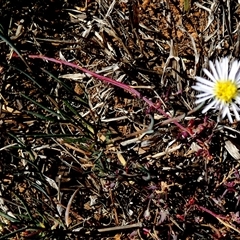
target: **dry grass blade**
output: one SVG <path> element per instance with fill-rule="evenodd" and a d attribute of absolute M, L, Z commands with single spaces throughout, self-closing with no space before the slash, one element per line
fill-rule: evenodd
<path fill-rule="evenodd" d="M 225 221 L 221 220 L 223 219 L 217 218 L 218 221 L 228 228 L 229 228 L 235 231 L 239 234 L 240 234 L 240 229 L 238 229 L 234 226 Z"/>
<path fill-rule="evenodd" d="M 65 223 L 68 228 L 71 223 L 70 217 L 69 217 L 71 205 L 72 205 L 72 202 L 75 196 L 80 189 L 79 187 L 77 190 L 75 190 L 68 202 L 65 212 Z"/>
<path fill-rule="evenodd" d="M 107 232 L 115 231 L 120 230 L 124 230 L 134 228 L 142 228 L 143 226 L 141 222 L 137 223 L 124 226 L 109 227 L 109 228 L 98 229 L 98 232 L 102 233 Z"/>

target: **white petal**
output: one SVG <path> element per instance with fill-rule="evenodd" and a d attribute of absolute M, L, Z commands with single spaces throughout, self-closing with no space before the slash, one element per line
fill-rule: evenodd
<path fill-rule="evenodd" d="M 239 66 L 238 64 L 238 69 L 236 70 L 238 70 L 235 76 L 235 80 L 238 81 L 239 81 L 240 77 L 240 71 Z"/>
<path fill-rule="evenodd" d="M 229 110 L 227 106 L 226 106 L 222 108 L 221 110 L 222 116 L 222 120 L 224 118 Z"/>
<path fill-rule="evenodd" d="M 237 68 L 237 72 L 235 76 L 235 81 L 238 82 L 239 82 L 240 78 L 240 69 L 239 65 L 240 67 L 240 63 L 239 61 Z"/>
<path fill-rule="evenodd" d="M 232 106 L 232 109 L 234 113 L 236 120 L 239 121 L 240 119 L 239 113 L 238 112 L 237 107 L 233 102 L 231 106 Z"/>
<path fill-rule="evenodd" d="M 211 96 L 206 96 L 208 97 L 204 97 L 196 100 L 195 103 L 198 104 L 206 101 L 211 98 L 213 97 Z"/>
<path fill-rule="evenodd" d="M 224 80 L 228 79 L 228 73 L 229 61 L 227 57 L 226 57 L 222 59 L 221 66 L 223 78 Z"/>
<path fill-rule="evenodd" d="M 216 80 L 213 75 L 206 69 L 204 68 L 203 70 L 206 75 L 214 82 L 216 82 L 217 78 Z"/>
<path fill-rule="evenodd" d="M 201 77 L 196 77 L 196 78 L 198 82 L 206 85 L 209 86 L 213 87 L 215 84 L 215 83 L 209 80 L 205 79 Z"/>
<path fill-rule="evenodd" d="M 209 61 L 209 66 L 213 74 L 213 75 L 216 80 L 221 78 L 218 76 L 220 75 L 218 75 L 215 67 L 212 61 Z"/>
<path fill-rule="evenodd" d="M 237 103 L 234 103 L 235 107 L 238 112 L 240 112 L 240 107 L 239 109 L 238 105 L 235 104 Z"/>
<path fill-rule="evenodd" d="M 195 96 L 198 98 L 202 98 L 208 96 L 214 97 L 214 95 L 210 93 L 206 92 L 208 93 L 202 93 Z"/>
<path fill-rule="evenodd" d="M 234 81 L 237 85 L 239 89 L 240 87 L 240 72 L 236 74 L 239 75 L 239 76 L 234 79 Z"/>
<path fill-rule="evenodd" d="M 206 92 L 213 93 L 213 88 L 205 86 L 207 85 L 202 85 L 198 84 L 194 86 L 191 87 L 195 90 L 201 92 Z"/>
<path fill-rule="evenodd" d="M 202 111 L 202 113 L 205 113 L 211 108 L 215 105 L 216 101 L 217 100 L 214 100 L 206 106 Z"/>
<path fill-rule="evenodd" d="M 235 100 L 236 103 L 240 105 L 240 97 L 238 95 Z"/>
<path fill-rule="evenodd" d="M 219 77 L 219 81 L 221 79 L 223 79 L 222 71 L 221 68 L 220 64 L 218 60 L 215 61 L 216 69 Z"/>
<path fill-rule="evenodd" d="M 230 122 L 231 123 L 233 123 L 233 120 L 230 112 L 228 108 L 227 115 Z"/>
<path fill-rule="evenodd" d="M 238 61 L 234 61 L 232 64 L 231 69 L 229 74 L 228 79 L 233 80 L 234 80 L 239 69 L 238 66 L 239 65 Z"/>
<path fill-rule="evenodd" d="M 224 105 L 221 100 L 216 99 L 216 103 L 214 107 L 214 108 L 218 110 L 221 109 L 221 106 Z"/>

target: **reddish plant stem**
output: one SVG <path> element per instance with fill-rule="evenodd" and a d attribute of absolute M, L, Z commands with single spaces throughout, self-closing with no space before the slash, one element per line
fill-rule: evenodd
<path fill-rule="evenodd" d="M 47 57 L 39 55 L 29 55 L 29 59 L 30 58 L 36 59 L 35 58 L 46 60 L 60 64 L 61 64 L 75 68 L 80 70 L 83 72 L 87 73 L 96 78 L 101 80 L 101 81 L 109 83 L 115 86 L 119 87 L 136 96 L 141 99 L 142 98 L 148 105 L 156 110 L 163 115 L 163 116 L 168 118 L 171 119 L 171 116 L 170 116 L 160 108 L 156 106 L 155 105 L 154 103 L 145 97 L 141 95 L 138 91 L 131 87 L 126 84 L 122 83 L 112 79 L 98 74 L 87 69 L 81 67 L 73 63 L 67 62 L 68 61 L 59 60 L 52 58 Z M 172 122 L 183 131 L 188 133 L 191 137 L 192 135 L 192 133 L 175 120 L 172 121 Z"/>
<path fill-rule="evenodd" d="M 223 220 L 228 220 L 228 218 L 224 216 L 220 215 L 219 215 L 204 207 L 197 205 L 196 205 L 198 209 L 203 210 L 201 211 L 206 212 L 216 218 L 225 219 Z"/>

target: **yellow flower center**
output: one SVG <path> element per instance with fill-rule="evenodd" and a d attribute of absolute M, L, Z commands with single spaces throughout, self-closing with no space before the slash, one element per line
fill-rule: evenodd
<path fill-rule="evenodd" d="M 230 103 L 236 97 L 238 92 L 238 88 L 236 84 L 233 82 L 229 80 L 222 80 L 217 82 L 214 88 L 214 92 L 217 99 L 224 101 L 226 103 Z"/>

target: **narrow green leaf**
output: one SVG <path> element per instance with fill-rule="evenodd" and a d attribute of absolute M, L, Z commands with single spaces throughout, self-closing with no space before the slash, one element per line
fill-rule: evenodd
<path fill-rule="evenodd" d="M 0 240 L 3 239 L 10 239 L 11 236 L 16 236 L 17 233 L 21 233 L 23 231 L 27 229 L 27 227 L 22 227 L 24 228 L 17 229 L 17 230 L 4 235 L 5 236 L 1 236 L 0 239 Z"/>
<path fill-rule="evenodd" d="M 78 116 L 81 120 L 82 126 L 92 134 L 94 134 L 94 130 L 92 124 L 91 124 L 84 119 L 70 104 L 66 101 L 63 101 L 67 108 L 74 113 L 74 115 Z"/>
<path fill-rule="evenodd" d="M 17 219 L 8 215 L 1 211 L 0 212 L 0 216 L 1 216 L 6 219 L 10 221 L 11 222 L 19 223 L 21 221 Z"/>
<path fill-rule="evenodd" d="M 26 137 L 42 138 L 62 138 L 71 137 L 75 137 L 71 134 L 46 134 L 36 133 L 32 133 L 30 134 L 19 134 L 19 136 L 23 136 L 22 135 Z"/>
<path fill-rule="evenodd" d="M 9 135 L 17 141 L 17 143 L 18 143 L 24 148 L 26 148 L 26 146 L 20 139 L 9 132 L 8 131 L 8 135 Z"/>
<path fill-rule="evenodd" d="M 8 37 L 4 35 L 4 31 L 2 26 L 1 24 L 0 31 L 0 37 L 2 40 L 3 41 L 13 49 L 17 54 L 29 70 L 31 71 L 31 69 L 20 53 L 13 44 L 9 38 L 10 37 Z"/>
<path fill-rule="evenodd" d="M 26 203 L 25 203 L 23 199 L 20 198 L 17 194 L 12 191 L 12 193 L 22 204 L 28 215 L 30 219 L 30 220 L 34 220 L 33 219 L 29 210 Z"/>
<path fill-rule="evenodd" d="M 41 104 L 30 98 L 24 94 L 22 93 L 20 93 L 23 97 L 35 104 L 43 109 L 48 112 L 49 112 L 53 115 L 62 119 L 65 119 L 62 115 L 55 112 L 54 111 L 47 108 Z"/>
<path fill-rule="evenodd" d="M 34 116 L 38 118 L 46 121 L 55 122 L 58 120 L 52 117 L 50 117 L 34 112 L 25 110 L 24 112 L 25 112 Z"/>

